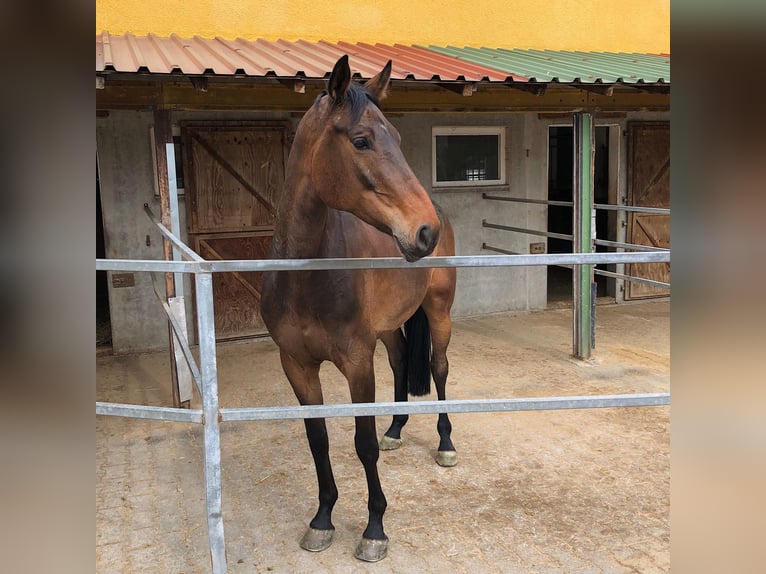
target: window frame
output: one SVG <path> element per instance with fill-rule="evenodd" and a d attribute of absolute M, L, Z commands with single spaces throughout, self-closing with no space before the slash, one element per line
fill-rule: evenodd
<path fill-rule="evenodd" d="M 486 187 L 507 185 L 506 160 L 506 126 L 488 126 L 432 126 L 432 185 L 433 189 L 446 188 L 456 188 Z M 436 140 L 437 136 L 449 136 L 452 135 L 498 135 L 498 169 L 499 179 L 490 180 L 437 181 L 437 151 Z"/>

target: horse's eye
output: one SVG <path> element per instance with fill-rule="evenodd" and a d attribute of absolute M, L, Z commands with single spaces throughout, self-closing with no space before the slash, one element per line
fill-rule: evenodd
<path fill-rule="evenodd" d="M 369 140 L 365 137 L 353 138 L 352 142 L 355 148 L 359 150 L 364 150 L 371 149 L 371 144 Z"/>

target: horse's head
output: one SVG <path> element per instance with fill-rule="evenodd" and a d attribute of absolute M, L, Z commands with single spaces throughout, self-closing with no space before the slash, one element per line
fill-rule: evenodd
<path fill-rule="evenodd" d="M 323 202 L 330 207 L 349 212 L 383 232 L 393 236 L 401 252 L 408 261 L 414 261 L 430 254 L 436 246 L 440 230 L 440 221 L 430 197 L 416 177 L 401 152 L 399 134 L 378 107 L 378 102 L 385 96 L 391 73 L 390 60 L 379 74 L 362 86 L 352 83 L 347 56 L 343 56 L 336 64 L 329 80 L 327 93 L 319 97 L 315 103 L 313 128 L 316 130 L 312 157 L 312 184 Z"/>

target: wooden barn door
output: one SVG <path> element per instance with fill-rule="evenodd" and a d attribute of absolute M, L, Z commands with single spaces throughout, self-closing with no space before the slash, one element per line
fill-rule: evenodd
<path fill-rule="evenodd" d="M 628 126 L 628 204 L 634 206 L 670 208 L 670 127 L 668 122 L 630 122 Z M 634 213 L 628 213 L 627 239 L 628 243 L 665 248 L 670 248 L 670 215 Z M 670 283 L 670 263 L 637 263 L 627 265 L 627 275 Z M 657 287 L 635 282 L 627 282 L 625 299 L 638 299 L 667 296 L 670 291 Z"/>
<path fill-rule="evenodd" d="M 287 128 L 285 124 L 255 125 L 238 122 L 230 124 L 183 124 L 182 131 L 184 146 L 185 174 L 189 174 L 185 186 L 189 240 L 193 249 L 205 259 L 267 259 L 273 233 L 275 212 L 284 179 Z M 215 273 L 213 283 L 216 338 L 222 340 L 263 335 L 267 332 L 260 316 L 262 272 Z"/>

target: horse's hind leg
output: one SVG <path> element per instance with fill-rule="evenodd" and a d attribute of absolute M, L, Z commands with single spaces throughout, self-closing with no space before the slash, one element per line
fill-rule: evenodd
<path fill-rule="evenodd" d="M 433 349 L 431 363 L 431 369 L 437 393 L 438 400 L 446 400 L 446 384 L 449 368 L 446 352 L 451 334 L 451 319 L 447 314 L 435 326 L 433 321 L 428 321 L 431 325 L 431 333 Z M 436 459 L 437 463 L 442 466 L 453 466 L 457 464 L 457 454 L 451 439 L 452 426 L 447 413 L 439 413 L 437 427 L 440 438 Z"/>
<path fill-rule="evenodd" d="M 451 338 L 451 324 L 450 309 L 454 299 L 455 279 L 455 268 L 435 269 L 432 278 L 432 283 L 422 305 L 428 319 L 432 345 L 431 370 L 437 392 L 437 400 L 446 400 L 446 385 L 449 369 L 449 365 L 446 352 Z M 437 463 L 442 466 L 453 466 L 457 464 L 457 454 L 451 439 L 452 426 L 447 413 L 439 413 L 437 427 L 440 438 L 436 459 Z"/>
<path fill-rule="evenodd" d="M 319 507 L 299 545 L 306 550 L 316 552 L 324 550 L 330 546 L 335 529 L 332 523 L 331 514 L 338 497 L 338 493 L 331 466 L 329 455 L 329 442 L 324 418 L 304 419 L 306 433 L 316 470 L 319 490 Z M 323 399 L 318 374 L 320 369 L 318 364 L 302 365 L 285 353 L 281 353 L 281 357 L 283 368 L 301 405 L 323 404 Z"/>
<path fill-rule="evenodd" d="M 406 342 L 401 328 L 381 335 L 381 339 L 386 347 L 388 353 L 389 361 L 394 377 L 394 401 L 407 401 L 408 397 L 407 382 L 407 365 Z M 392 450 L 398 448 L 402 445 L 401 430 L 408 420 L 408 415 L 394 415 L 390 427 L 380 439 L 379 446 L 381 450 Z"/>

